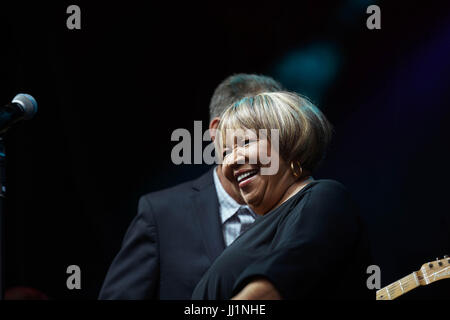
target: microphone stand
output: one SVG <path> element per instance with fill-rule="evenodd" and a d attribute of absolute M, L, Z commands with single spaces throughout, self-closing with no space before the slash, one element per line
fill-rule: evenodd
<path fill-rule="evenodd" d="M 3 137 L 0 137 L 0 300 L 4 300 L 4 294 L 5 286 L 4 281 L 5 269 L 4 271 L 5 263 L 4 259 L 5 257 L 4 250 L 5 246 L 4 239 L 5 239 L 4 216 L 4 208 L 5 190 L 6 192 L 5 185 L 5 163 L 6 165 L 5 149 Z"/>

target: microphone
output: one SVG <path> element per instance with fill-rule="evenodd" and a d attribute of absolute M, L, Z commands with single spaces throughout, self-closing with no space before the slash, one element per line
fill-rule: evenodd
<path fill-rule="evenodd" d="M 30 95 L 21 93 L 16 95 L 10 103 L 0 108 L 0 136 L 4 134 L 10 128 L 19 121 L 24 120 L 29 120 L 36 114 L 37 110 L 37 103 L 35 99 Z"/>

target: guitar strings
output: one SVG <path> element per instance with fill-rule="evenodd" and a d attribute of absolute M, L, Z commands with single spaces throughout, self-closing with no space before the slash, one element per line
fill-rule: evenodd
<path fill-rule="evenodd" d="M 414 276 L 413 278 L 413 273 L 409 275 L 405 277 L 404 277 L 397 281 L 391 284 L 380 290 L 382 290 L 386 288 L 391 288 L 393 289 L 401 286 L 399 282 L 403 279 L 408 278 L 401 284 L 404 285 L 405 285 L 413 281 L 417 284 L 416 279 Z M 421 276 L 416 274 L 417 277 L 417 281 L 422 280 L 420 279 L 421 277 L 424 279 L 429 279 L 439 273 L 447 269 L 448 268 L 446 268 L 427 276 Z M 417 272 L 416 270 L 415 274 Z"/>
<path fill-rule="evenodd" d="M 419 271 L 416 271 L 409 275 L 404 277 L 397 281 L 383 288 L 376 292 L 386 291 L 387 292 L 389 297 L 391 293 L 389 289 L 393 290 L 397 290 L 399 286 L 400 287 L 402 288 L 402 293 L 407 290 L 408 290 L 408 288 L 404 288 L 402 287 L 408 285 L 408 284 L 413 281 L 416 285 L 418 281 L 419 283 L 417 286 L 421 285 L 419 281 L 421 277 L 422 278 L 425 279 L 429 279 L 439 273 L 447 269 L 448 268 L 445 268 L 428 276 L 424 275 L 421 276 L 416 274 L 416 277 L 412 276 Z M 404 282 L 401 282 L 403 278 L 404 280 L 405 278 Z"/>

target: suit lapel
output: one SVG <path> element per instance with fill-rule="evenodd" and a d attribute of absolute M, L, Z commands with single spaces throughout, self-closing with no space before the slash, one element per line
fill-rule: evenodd
<path fill-rule="evenodd" d="M 221 254 L 225 247 L 220 219 L 219 208 L 219 204 L 213 178 L 213 173 L 212 169 L 198 179 L 193 184 L 194 193 L 192 194 L 194 210 L 192 212 L 193 216 L 193 220 L 197 222 L 200 228 L 202 239 L 207 253 L 212 262 Z"/>

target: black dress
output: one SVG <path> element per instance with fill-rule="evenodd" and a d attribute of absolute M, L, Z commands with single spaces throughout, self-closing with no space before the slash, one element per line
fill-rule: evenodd
<path fill-rule="evenodd" d="M 285 299 L 318 298 L 347 298 L 352 299 L 369 298 L 375 293 L 370 293 L 366 287 L 366 270 L 370 262 L 369 250 L 366 235 L 360 222 L 358 210 L 345 187 L 338 182 L 331 180 L 316 180 L 311 182 L 297 193 L 274 210 L 258 218 L 250 228 L 236 239 L 216 260 L 197 285 L 191 299 L 211 299 L 215 300 L 230 299 L 255 277 L 263 277 L 269 279 Z"/>

